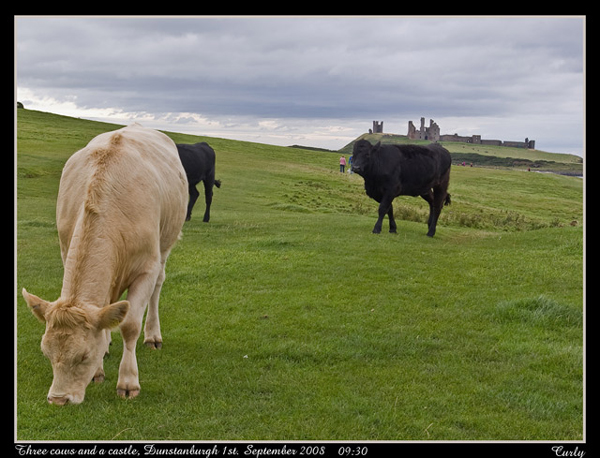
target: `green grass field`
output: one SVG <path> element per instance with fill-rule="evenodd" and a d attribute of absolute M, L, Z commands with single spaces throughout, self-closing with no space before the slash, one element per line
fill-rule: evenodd
<path fill-rule="evenodd" d="M 435 238 L 426 237 L 426 202 L 403 196 L 395 201 L 399 234 L 384 233 L 372 235 L 378 205 L 364 194 L 362 177 L 338 173 L 337 154 L 169 133 L 176 142 L 208 141 L 217 153 L 217 178 L 222 179 L 222 189 L 215 189 L 211 223 L 202 223 L 202 196 L 169 260 L 161 300 L 162 350 L 151 351 L 138 342 L 141 396 L 128 401 L 116 397 L 116 382 L 123 341 L 115 331 L 110 355 L 105 362 L 106 382 L 88 387 L 85 402 L 60 408 L 45 402 L 53 373 L 39 346 L 44 327 L 34 318 L 21 297 L 21 288 L 52 301 L 61 291 L 62 267 L 54 214 L 61 169 L 67 158 L 96 135 L 117 126 L 18 109 L 17 157 L 16 432 L 17 440 L 88 441 L 229 440 L 582 440 L 584 428 L 583 347 L 583 184 L 580 178 L 483 168 L 453 167 L 450 186 L 453 204 L 443 210 Z"/>

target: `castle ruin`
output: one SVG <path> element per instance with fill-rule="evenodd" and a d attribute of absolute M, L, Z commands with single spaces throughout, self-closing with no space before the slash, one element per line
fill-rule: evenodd
<path fill-rule="evenodd" d="M 447 135 L 448 134 L 441 135 L 439 126 L 431 118 L 429 127 L 425 127 L 425 119 L 423 116 L 420 121 L 420 127 L 418 131 L 411 120 L 408 123 L 408 129 L 407 138 L 414 140 L 428 140 L 434 142 L 438 141 L 459 142 L 484 145 L 512 147 L 517 148 L 522 148 L 535 149 L 535 140 L 530 140 L 526 137 L 524 141 L 507 141 L 482 139 L 481 135 L 461 136 L 457 134 Z"/>
<path fill-rule="evenodd" d="M 440 129 L 438 125 L 430 118 L 430 126 L 425 128 L 425 118 L 421 116 L 420 125 L 420 129 L 417 131 L 412 121 L 409 121 L 408 126 L 408 138 L 414 140 L 419 140 L 440 141 Z"/>
<path fill-rule="evenodd" d="M 496 146 L 501 146 L 519 148 L 535 149 L 535 140 L 530 140 L 526 137 L 524 141 L 509 141 L 482 139 L 481 135 L 461 136 L 457 134 L 440 134 L 440 126 L 432 119 L 430 119 L 429 127 L 425 127 L 425 118 L 421 117 L 420 122 L 420 126 L 418 130 L 412 121 L 408 121 L 408 129 L 407 138 L 413 140 L 427 140 L 433 142 L 441 141 L 454 142 L 460 142 L 474 144 Z M 383 133 L 383 121 L 373 121 L 373 128 L 368 130 L 370 134 Z"/>
<path fill-rule="evenodd" d="M 371 131 L 370 129 L 370 133 L 383 133 L 383 121 L 379 122 L 380 121 L 373 121 L 373 127 Z"/>

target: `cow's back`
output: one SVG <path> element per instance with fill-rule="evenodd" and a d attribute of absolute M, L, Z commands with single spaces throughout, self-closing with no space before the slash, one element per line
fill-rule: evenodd
<path fill-rule="evenodd" d="M 380 179 L 380 184 L 389 189 L 393 188 L 396 195 L 404 195 L 417 196 L 425 194 L 438 182 L 451 166 L 451 156 L 446 149 L 437 144 L 423 145 L 383 145 L 380 150 L 378 167 Z M 381 183 L 382 179 L 386 184 Z"/>
<path fill-rule="evenodd" d="M 433 143 L 426 146 L 427 149 L 436 157 L 437 165 L 438 169 L 441 174 L 445 173 L 451 166 L 452 161 L 451 156 L 448 150 L 437 143 Z"/>
<path fill-rule="evenodd" d="M 174 142 L 160 132 L 135 124 L 124 128 L 97 136 L 85 147 L 73 155 L 66 163 L 62 174 L 57 204 L 57 223 L 64 262 L 74 232 L 84 230 L 84 222 L 96 218 L 102 221 L 97 225 L 108 243 L 116 244 L 124 256 L 149 249 L 143 245 L 158 244 L 161 251 L 170 248 L 178 238 L 185 216 L 187 201 L 187 182 Z M 94 225 L 88 224 L 90 231 Z"/>
<path fill-rule="evenodd" d="M 178 153 L 190 184 L 195 184 L 212 176 L 214 179 L 216 156 L 214 151 L 206 142 L 202 142 L 194 144 L 177 144 Z"/>

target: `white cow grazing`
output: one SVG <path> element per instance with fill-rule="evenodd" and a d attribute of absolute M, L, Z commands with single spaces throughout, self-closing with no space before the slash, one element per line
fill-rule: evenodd
<path fill-rule="evenodd" d="M 51 360 L 54 378 L 47 399 L 53 404 L 81 403 L 90 380 L 100 381 L 104 380 L 103 359 L 110 341 L 110 328 L 120 325 L 124 346 L 117 386 L 117 394 L 124 398 L 137 396 L 140 391 L 136 354 L 136 343 L 140 333 L 145 308 L 149 305 L 144 331 L 146 344 L 158 349 L 162 344 L 158 313 L 159 296 L 165 276 L 165 264 L 172 248 L 178 239 L 185 219 L 188 200 L 188 188 L 186 176 L 173 141 L 162 133 L 134 124 L 119 130 L 99 135 L 69 159 L 63 169 L 57 203 L 57 224 L 64 267 L 63 285 L 60 298 L 53 302 L 47 302 L 23 290 L 22 294 L 35 316 L 47 325 L 41 346 L 43 353 Z M 120 296 L 127 289 L 127 301 L 119 301 Z"/>

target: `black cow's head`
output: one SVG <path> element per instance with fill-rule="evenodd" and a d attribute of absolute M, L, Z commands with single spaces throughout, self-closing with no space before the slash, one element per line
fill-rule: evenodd
<path fill-rule="evenodd" d="M 380 147 L 380 141 L 374 146 L 366 140 L 360 140 L 355 143 L 353 148 L 352 163 L 352 171 L 362 176 L 370 167 L 372 153 Z"/>

